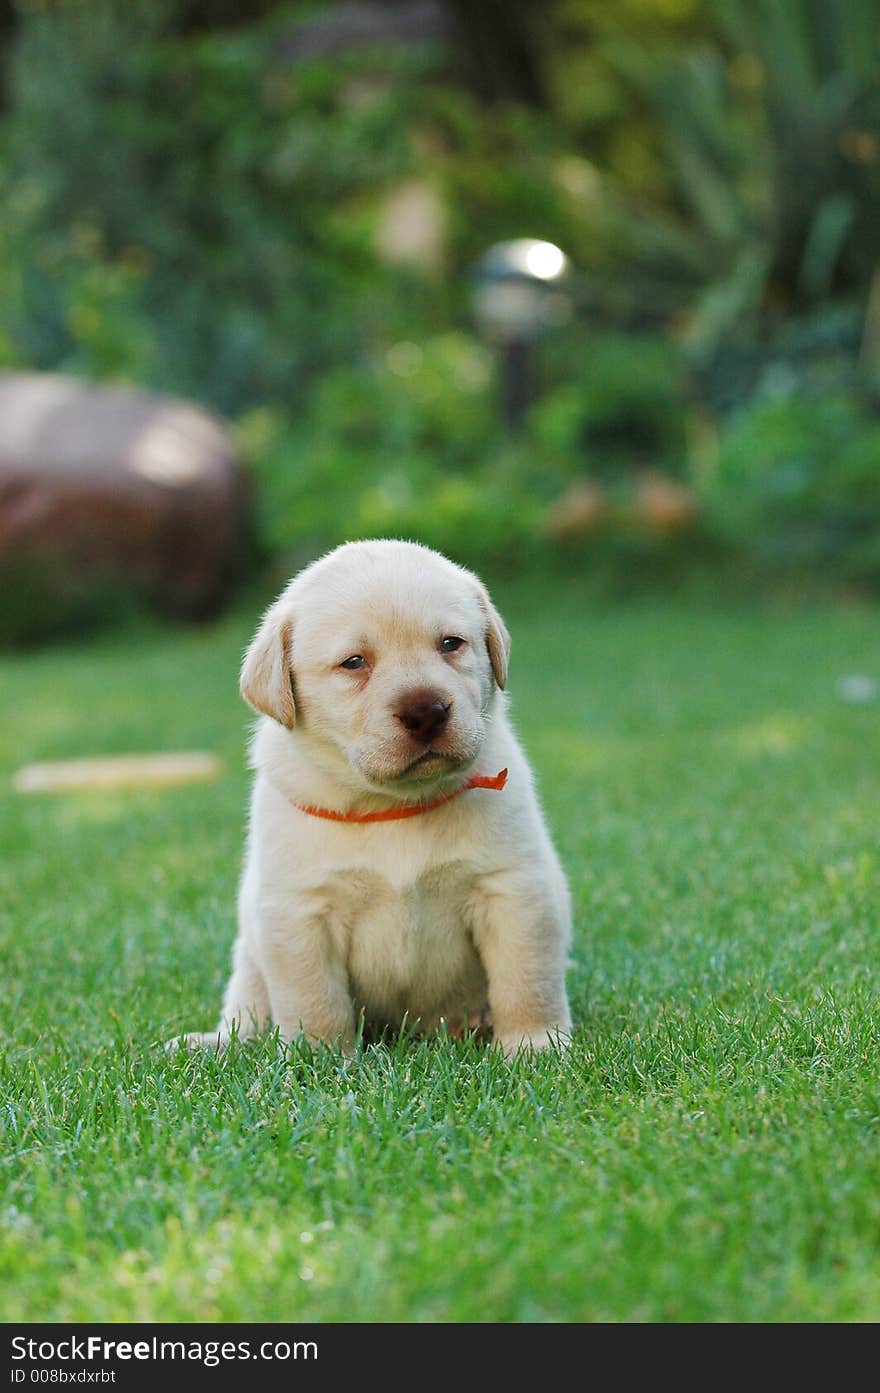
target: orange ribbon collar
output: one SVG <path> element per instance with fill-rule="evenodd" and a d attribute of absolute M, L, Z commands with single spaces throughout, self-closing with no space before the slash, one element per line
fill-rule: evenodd
<path fill-rule="evenodd" d="M 311 816 L 337 822 L 352 823 L 374 823 L 405 819 L 429 812 L 455 799 L 469 789 L 482 788 L 500 791 L 505 787 L 509 771 L 505 768 L 494 777 L 473 776 L 463 785 L 453 792 L 428 803 L 409 805 L 371 812 L 342 812 L 305 805 L 290 800 L 297 809 Z"/>

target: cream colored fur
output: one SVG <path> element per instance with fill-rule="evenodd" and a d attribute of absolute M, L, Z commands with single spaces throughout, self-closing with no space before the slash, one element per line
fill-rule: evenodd
<path fill-rule="evenodd" d="M 510 637 L 478 578 L 427 548 L 398 540 L 345 544 L 298 574 L 264 617 L 243 664 L 241 683 L 244 698 L 262 714 L 252 746 L 254 780 L 246 858 L 239 894 L 239 932 L 220 1022 L 212 1033 L 182 1037 L 187 1045 L 224 1045 L 233 1026 L 243 1037 L 277 1025 L 282 1036 L 352 1045 L 361 1011 L 368 1024 L 460 1031 L 491 1020 L 495 1042 L 507 1053 L 563 1042 L 571 1026 L 564 977 L 571 922 L 567 886 L 540 811 L 528 763 L 508 721 L 504 702 Z M 293 805 L 366 811 L 431 800 L 461 787 L 471 773 L 494 775 L 506 766 L 510 774 L 504 791 L 470 789 L 446 805 L 406 820 L 363 825 L 319 820 Z M 449 724 L 424 756 L 395 713 L 409 692 L 432 691 L 451 706 Z M 347 671 L 339 665 L 356 653 L 368 661 L 363 671 Z M 439 651 L 446 635 L 466 640 L 455 654 Z"/>

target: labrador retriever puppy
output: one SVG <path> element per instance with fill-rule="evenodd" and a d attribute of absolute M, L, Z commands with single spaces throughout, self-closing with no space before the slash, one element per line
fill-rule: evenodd
<path fill-rule="evenodd" d="M 239 897 L 239 931 L 220 1021 L 215 1031 L 182 1037 L 183 1044 L 223 1047 L 234 1028 L 242 1038 L 276 1025 L 282 1037 L 354 1045 L 361 1015 L 367 1028 L 400 1027 L 455 1033 L 488 1028 L 505 1054 L 563 1044 L 571 1025 L 564 979 L 570 933 L 569 892 L 536 798 L 529 766 L 507 718 L 505 698 L 510 640 L 505 626 L 478 577 L 424 546 L 402 541 L 378 540 L 344 544 L 298 574 L 264 616 L 243 662 L 240 691 L 261 716 L 252 746 L 253 786 L 247 850 Z"/>

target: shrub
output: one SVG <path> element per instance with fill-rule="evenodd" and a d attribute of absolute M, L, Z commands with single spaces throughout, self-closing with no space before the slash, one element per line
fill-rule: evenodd
<path fill-rule="evenodd" d="M 618 251 L 616 284 L 630 285 L 630 314 L 648 308 L 677 317 L 695 352 L 704 357 L 744 326 L 753 334 L 769 311 L 804 313 L 832 297 L 866 293 L 876 266 L 876 228 L 880 210 L 880 32 L 877 0 L 850 0 L 844 5 L 811 0 L 710 0 L 704 5 L 673 7 L 689 20 L 647 29 L 643 38 L 607 5 L 591 60 L 631 95 L 616 126 L 622 155 L 610 147 L 606 175 L 606 222 Z"/>
<path fill-rule="evenodd" d="M 545 395 L 531 411 L 531 429 L 538 448 L 557 459 L 563 470 L 587 470 L 603 478 L 632 475 L 637 468 L 663 468 L 675 474 L 681 471 L 685 454 L 685 422 L 688 404 L 686 377 L 681 354 L 671 342 L 659 336 L 617 334 L 569 344 L 568 359 L 557 363 L 564 381 Z"/>
<path fill-rule="evenodd" d="M 719 533 L 775 573 L 804 574 L 811 572 L 832 581 L 880 592 L 880 422 L 867 401 L 853 392 L 838 391 L 812 397 L 793 395 L 760 398 L 733 414 L 721 430 L 717 462 L 702 478 L 700 496 Z"/>
<path fill-rule="evenodd" d="M 420 343 L 401 341 L 359 369 L 338 368 L 321 382 L 303 418 L 295 422 L 284 410 L 262 407 L 241 417 L 238 438 L 256 481 L 263 533 L 271 551 L 289 559 L 313 553 L 341 540 L 380 533 L 405 535 L 473 559 L 510 560 L 538 535 L 544 495 L 549 497 L 553 482 L 536 489 L 538 472 L 530 453 L 499 436 L 492 357 L 481 346 L 464 334 L 447 334 Z"/>
<path fill-rule="evenodd" d="M 680 533 L 692 530 L 694 519 L 661 481 L 651 483 L 646 466 L 683 470 L 685 396 L 680 359 L 671 346 L 645 338 L 596 344 L 577 366 L 578 380 L 559 386 L 532 408 L 524 436 L 512 439 L 498 419 L 497 366 L 486 350 L 466 334 L 450 333 L 416 342 L 402 341 L 357 369 L 337 368 L 319 385 L 300 419 L 276 408 L 259 408 L 240 418 L 239 439 L 254 476 L 263 532 L 270 551 L 291 564 L 346 538 L 381 534 L 406 535 L 481 566 L 510 567 L 536 558 L 589 561 L 599 550 L 637 572 L 640 558 L 684 549 Z M 595 528 L 555 526 L 561 497 L 563 515 L 571 512 L 565 492 L 585 476 L 597 480 L 611 501 Z M 675 510 L 685 520 L 671 527 L 668 519 Z"/>

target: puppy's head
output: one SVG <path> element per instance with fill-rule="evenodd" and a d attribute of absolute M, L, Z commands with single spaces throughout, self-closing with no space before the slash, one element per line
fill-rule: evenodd
<path fill-rule="evenodd" d="M 241 694 L 254 707 L 313 744 L 344 759 L 366 789 L 387 792 L 456 777 L 475 762 L 483 744 L 497 689 L 506 686 L 509 636 L 483 585 L 475 576 L 425 547 L 396 540 L 345 544 L 300 573 L 267 612 L 246 655 L 241 676 Z"/>

